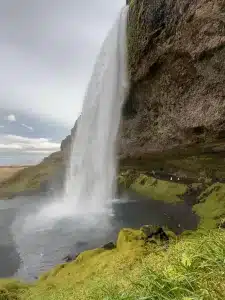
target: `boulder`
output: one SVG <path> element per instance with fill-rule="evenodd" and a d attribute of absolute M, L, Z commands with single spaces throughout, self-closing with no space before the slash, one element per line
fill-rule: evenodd
<path fill-rule="evenodd" d="M 116 248 L 116 244 L 115 246 L 114 242 L 110 242 L 102 246 L 103 249 L 108 250 L 112 250 Z"/>
<path fill-rule="evenodd" d="M 157 241 L 161 242 L 168 241 L 169 241 L 169 237 L 165 231 L 164 231 L 162 227 L 158 226 L 150 225 L 146 225 L 141 227 L 141 230 L 145 235 L 148 241 L 153 242 L 153 243 Z"/>

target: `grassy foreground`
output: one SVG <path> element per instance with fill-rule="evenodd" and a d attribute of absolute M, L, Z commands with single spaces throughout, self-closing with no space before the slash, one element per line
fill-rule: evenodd
<path fill-rule="evenodd" d="M 120 232 L 117 243 L 117 248 L 112 250 L 96 249 L 82 253 L 76 261 L 58 266 L 42 277 L 32 285 L 25 285 L 11 281 L 1 281 L 0 286 L 0 300 L 7 300 L 46 300 L 87 300 L 95 300 L 99 299 L 112 300 L 191 300 L 220 300 L 225 299 L 225 232 L 221 229 L 216 229 L 206 232 L 200 231 L 173 239 L 168 244 L 147 243 L 142 238 L 142 232 L 134 230 L 125 229 Z"/>

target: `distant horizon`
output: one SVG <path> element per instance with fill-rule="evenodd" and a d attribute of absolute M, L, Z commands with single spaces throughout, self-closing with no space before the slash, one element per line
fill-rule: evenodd
<path fill-rule="evenodd" d="M 9 155 L 7 155 L 1 156 L 2 153 L 0 151 L 0 167 L 14 166 L 30 166 L 39 164 L 44 159 L 49 156 L 53 153 L 60 151 L 58 150 L 54 150 L 44 154 L 42 153 L 37 153 L 31 154 L 24 152 L 16 153 L 9 153 Z"/>
<path fill-rule="evenodd" d="M 28 166 L 37 165 L 35 164 L 32 164 L 28 165 L 0 165 L 0 169 L 3 168 L 7 168 L 5 167 L 10 168 L 25 167 L 30 167 Z"/>

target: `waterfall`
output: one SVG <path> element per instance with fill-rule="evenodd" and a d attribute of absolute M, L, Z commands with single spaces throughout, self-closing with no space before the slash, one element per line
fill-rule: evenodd
<path fill-rule="evenodd" d="M 63 199 L 56 194 L 54 198 L 44 199 L 44 204 L 40 198 L 40 205 L 35 202 L 28 215 L 26 210 L 18 211 L 17 216 L 11 227 L 12 235 L 22 262 L 16 276 L 28 279 L 36 272 L 45 271 L 62 259 L 62 255 L 66 255 L 69 246 L 81 240 L 89 243 L 95 239 L 104 240 L 111 229 L 109 213 L 115 190 L 116 166 L 116 142 L 120 121 L 121 109 L 129 87 L 127 74 L 126 37 L 126 30 L 128 7 L 126 6 L 121 12 L 119 18 L 109 33 L 103 45 L 94 68 L 84 101 L 81 117 L 79 118 L 76 133 L 73 139 L 70 159 L 66 176 L 66 182 L 63 195 Z"/>
<path fill-rule="evenodd" d="M 101 212 L 110 202 L 114 196 L 115 188 L 116 166 L 116 142 L 120 121 L 121 110 L 128 87 L 127 64 L 126 48 L 127 44 L 126 39 L 126 30 L 128 10 L 128 6 L 122 9 L 118 19 L 105 40 L 99 53 L 89 85 L 85 96 L 81 115 L 79 119 L 75 136 L 72 143 L 71 154 L 66 179 L 64 195 L 64 201 L 69 205 L 73 205 L 76 212 Z"/>

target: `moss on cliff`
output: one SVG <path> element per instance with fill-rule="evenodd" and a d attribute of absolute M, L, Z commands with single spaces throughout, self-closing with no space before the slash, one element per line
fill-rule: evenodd
<path fill-rule="evenodd" d="M 122 172 L 119 176 L 119 184 L 123 185 L 126 188 L 128 188 L 136 192 L 141 195 L 145 196 L 150 197 L 154 200 L 161 200 L 166 202 L 170 202 L 174 203 L 183 201 L 182 197 L 188 189 L 187 185 L 171 181 L 160 180 L 150 176 L 136 172 L 131 171 Z"/>
<path fill-rule="evenodd" d="M 149 172 L 153 170 L 158 171 L 163 170 L 164 173 L 168 173 L 176 175 L 181 177 L 188 178 L 193 182 L 204 181 L 209 178 L 213 178 L 219 180 L 225 180 L 225 163 L 224 165 L 225 156 L 224 152 L 225 148 L 220 144 L 210 144 L 205 148 L 203 153 L 198 153 L 202 151 L 197 147 L 191 147 L 182 151 L 178 149 L 173 149 L 169 151 L 151 154 L 152 155 L 141 156 L 135 159 L 136 158 L 121 159 L 120 163 L 120 167 L 122 171 L 126 171 L 127 169 L 136 170 L 144 172 Z M 219 149 L 221 150 L 221 153 L 218 153 Z"/>
<path fill-rule="evenodd" d="M 205 190 L 202 193 L 199 197 L 199 203 L 195 205 L 194 204 L 193 211 L 195 212 L 199 215 L 201 219 L 200 223 L 200 227 L 209 229 L 212 228 L 219 226 L 221 222 L 225 215 L 225 184 L 219 183 L 217 183 L 210 186 Z"/>
<path fill-rule="evenodd" d="M 187 187 L 186 185 L 177 183 L 160 180 L 144 175 L 140 175 L 136 180 L 130 187 L 133 190 L 138 193 L 146 196 L 150 196 L 152 199 L 157 200 L 162 200 L 168 202 L 178 202 L 182 201 L 181 196 L 187 191 Z"/>

